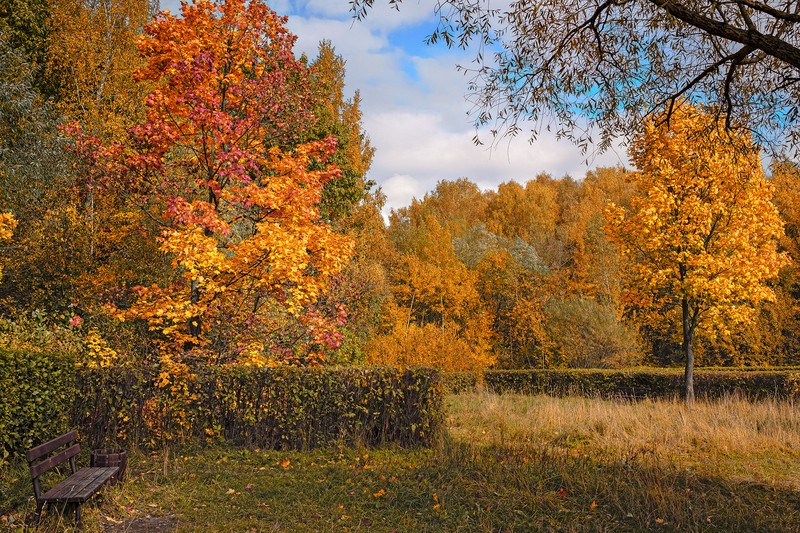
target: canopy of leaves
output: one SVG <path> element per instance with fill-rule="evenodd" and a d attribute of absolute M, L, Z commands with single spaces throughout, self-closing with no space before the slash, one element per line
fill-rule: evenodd
<path fill-rule="evenodd" d="M 715 127 L 715 118 L 685 103 L 674 111 L 668 126 L 655 119 L 648 123 L 644 132 L 633 144 L 630 155 L 642 172 L 633 176 L 640 193 L 632 199 L 630 210 L 611 205 L 607 211 L 608 229 L 628 259 L 629 287 L 629 304 L 645 310 L 653 324 L 670 324 L 679 332 L 680 312 L 687 321 L 690 337 L 699 325 L 712 332 L 725 331 L 733 324 L 752 319 L 755 302 L 774 299 L 774 291 L 764 282 L 775 277 L 787 258 L 775 249 L 784 225 L 772 200 L 773 188 L 764 176 L 759 154 L 748 137 L 730 138 Z M 677 318 L 665 322 L 665 316 Z"/>
<path fill-rule="evenodd" d="M 76 151 L 92 170 L 88 179 L 105 188 L 120 188 L 163 226 L 159 246 L 171 260 L 174 274 L 168 283 L 136 288 L 134 305 L 120 310 L 120 318 L 142 318 L 168 338 L 172 350 L 212 346 L 215 358 L 261 362 L 267 357 L 291 358 L 301 338 L 303 356 L 319 355 L 321 347 L 338 345 L 335 326 L 343 321 L 343 310 L 328 318 L 314 306 L 334 275 L 347 263 L 353 243 L 321 222 L 318 208 L 324 184 L 339 175 L 339 169 L 326 163 L 336 148 L 335 138 L 294 145 L 312 121 L 306 69 L 292 54 L 295 37 L 284 28 L 285 20 L 259 1 L 230 0 L 220 3 L 204 0 L 182 6 L 182 18 L 162 13 L 148 26 L 139 46 L 145 62 L 137 77 L 155 85 L 147 100 L 146 119 L 132 128 L 125 142 L 106 144 L 72 126 Z"/>

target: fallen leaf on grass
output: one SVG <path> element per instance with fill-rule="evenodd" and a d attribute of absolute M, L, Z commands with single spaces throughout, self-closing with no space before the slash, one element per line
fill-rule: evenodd
<path fill-rule="evenodd" d="M 291 465 L 291 461 L 288 459 L 284 459 L 286 460 L 281 461 L 280 466 L 285 469 L 289 467 Z"/>
<path fill-rule="evenodd" d="M 386 493 L 384 489 L 380 489 L 379 491 L 373 494 L 373 497 L 378 498 L 379 498 L 385 495 Z"/>

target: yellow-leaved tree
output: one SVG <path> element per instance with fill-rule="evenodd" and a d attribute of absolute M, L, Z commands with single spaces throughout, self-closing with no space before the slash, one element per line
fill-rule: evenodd
<path fill-rule="evenodd" d="M 774 300 L 774 292 L 764 283 L 775 276 L 788 259 L 776 250 L 776 240 L 782 233 L 783 223 L 772 201 L 772 187 L 764 175 L 759 152 L 748 135 L 727 131 L 719 120 L 696 107 L 683 103 L 668 119 L 653 117 L 631 146 L 630 157 L 640 171 L 632 176 L 638 187 L 638 195 L 633 198 L 629 210 L 610 204 L 606 212 L 607 230 L 628 260 L 627 283 L 628 304 L 643 310 L 645 320 L 655 325 L 680 326 L 685 367 L 685 399 L 690 405 L 694 400 L 693 373 L 693 341 L 698 330 L 713 335 L 752 320 L 755 302 Z"/>

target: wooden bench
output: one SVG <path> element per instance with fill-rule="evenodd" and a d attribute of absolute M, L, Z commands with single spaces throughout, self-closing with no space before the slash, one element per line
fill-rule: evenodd
<path fill-rule="evenodd" d="M 119 467 L 96 467 L 76 468 L 75 457 L 80 451 L 80 447 L 77 441 L 78 435 L 76 430 L 68 433 L 33 448 L 27 452 L 26 456 L 29 464 L 37 505 L 35 519 L 37 523 L 44 505 L 48 503 L 55 504 L 74 505 L 76 513 L 76 524 L 79 529 L 81 525 L 80 506 L 92 496 L 117 473 Z M 39 477 L 45 473 L 54 469 L 69 461 L 71 475 L 43 494 Z"/>

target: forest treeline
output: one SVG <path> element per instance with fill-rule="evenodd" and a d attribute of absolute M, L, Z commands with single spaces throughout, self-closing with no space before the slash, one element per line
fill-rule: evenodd
<path fill-rule="evenodd" d="M 487 368 L 596 367 L 682 364 L 680 326 L 667 309 L 646 308 L 630 289 L 635 254 L 623 253 L 626 240 L 610 227 L 609 206 L 635 211 L 637 197 L 648 196 L 639 171 L 603 167 L 575 177 L 521 177 L 484 192 L 467 178 L 440 181 L 434 190 L 382 220 L 383 196 L 368 175 L 374 150 L 361 123 L 360 97 L 344 98 L 345 62 L 328 42 L 321 42 L 316 58 L 295 57 L 284 21 L 259 2 L 200 2 L 184 9 L 183 18 L 157 16 L 150 0 L 1 0 L 0 5 L 0 287 L 1 341 L 15 348 L 43 347 L 73 352 L 90 367 L 156 360 L 176 376 L 184 365 L 201 359 L 219 363 L 316 363 L 426 365 L 461 371 Z M 732 303 L 755 311 L 696 338 L 696 362 L 703 365 L 799 365 L 800 303 L 800 171 L 788 162 L 776 162 L 766 188 L 784 224 L 778 243 L 780 274 L 741 272 L 741 278 L 765 279 L 769 294 Z"/>

